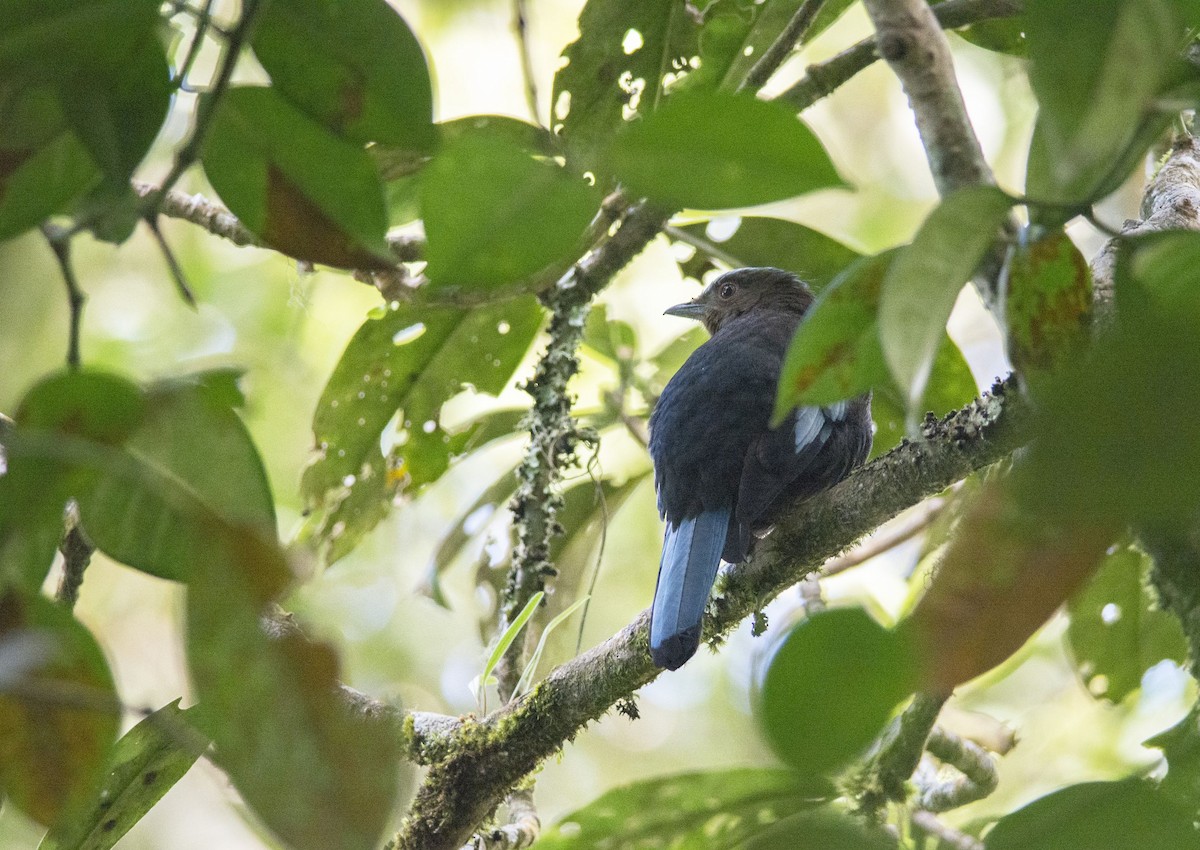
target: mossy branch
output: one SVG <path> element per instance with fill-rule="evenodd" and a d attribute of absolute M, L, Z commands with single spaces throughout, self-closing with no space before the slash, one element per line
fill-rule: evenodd
<path fill-rule="evenodd" d="M 1008 455 L 1028 438 L 1028 410 L 1011 381 L 996 385 L 991 393 L 939 421 L 929 420 L 920 438 L 902 444 L 822 495 L 794 507 L 760 545 L 751 559 L 730 570 L 703 626 L 710 643 L 719 643 L 743 618 L 893 516 L 978 469 Z M 591 722 L 660 674 L 647 655 L 649 612 L 645 611 L 604 643 L 554 670 L 530 695 L 501 708 L 457 736 L 452 757 L 432 767 L 393 846 L 405 850 L 457 850 L 517 783 Z"/>

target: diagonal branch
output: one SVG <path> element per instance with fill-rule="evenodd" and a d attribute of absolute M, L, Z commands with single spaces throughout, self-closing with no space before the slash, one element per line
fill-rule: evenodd
<path fill-rule="evenodd" d="M 901 445 L 826 493 L 795 507 L 760 545 L 752 559 L 730 570 L 703 629 L 712 644 L 719 643 L 745 616 L 889 518 L 969 474 L 1009 454 L 1028 437 L 1027 409 L 1011 380 L 993 387 L 993 392 L 939 421 L 929 421 L 921 437 Z M 556 669 L 529 695 L 482 719 L 449 760 L 433 765 L 393 846 L 405 850 L 457 850 L 510 789 L 592 721 L 659 674 L 647 652 L 649 611 L 645 611 L 611 639 Z"/>

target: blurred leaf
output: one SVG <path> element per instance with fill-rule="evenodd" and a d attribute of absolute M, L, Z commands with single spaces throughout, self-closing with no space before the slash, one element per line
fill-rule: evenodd
<path fill-rule="evenodd" d="M 1001 819 L 987 836 L 987 850 L 1142 850 L 1153 847 L 1163 850 L 1183 850 L 1197 846 L 1200 836 L 1193 827 L 1190 816 L 1171 802 L 1148 782 L 1137 778 L 1114 782 L 1090 782 L 1067 787 L 1039 799 Z"/>
<path fill-rule="evenodd" d="M 884 278 L 896 253 L 891 251 L 855 261 L 825 289 L 809 309 L 789 346 L 780 376 L 772 423 L 780 423 L 790 410 L 801 404 L 829 404 L 852 397 L 891 382 L 880 345 L 876 313 Z"/>
<path fill-rule="evenodd" d="M 314 415 L 313 428 L 319 454 L 304 472 L 300 489 L 310 508 L 319 512 L 310 532 L 331 562 L 347 552 L 385 514 L 387 505 L 401 486 L 415 487 L 435 479 L 448 466 L 455 439 L 437 424 L 442 404 L 465 386 L 494 395 L 503 389 L 528 349 L 542 322 L 542 311 L 533 297 L 528 296 L 470 310 L 406 305 L 382 309 L 366 321 L 350 341 L 323 392 Z M 386 463 L 380 436 L 392 443 Z M 471 436 L 467 432 L 457 439 L 464 445 Z M 396 429 L 386 428 L 398 415 Z"/>
<path fill-rule="evenodd" d="M 1092 280 L 1087 262 L 1066 234 L 1059 229 L 1031 243 L 1024 240 L 1013 250 L 1009 262 L 1005 295 L 1005 317 L 1009 360 L 1024 374 L 1048 372 L 1079 357 L 1090 337 L 1091 322 Z"/>
<path fill-rule="evenodd" d="M 1027 27 L 1023 11 L 1021 14 L 981 21 L 952 31 L 958 36 L 978 47 L 1019 57 L 1026 57 L 1028 50 L 1025 31 Z M 931 0 L 930 5 L 936 6 L 945 0 Z"/>
<path fill-rule="evenodd" d="M 465 138 L 492 139 L 534 155 L 551 157 L 559 154 L 557 138 L 546 128 L 504 115 L 481 114 L 468 116 L 438 123 L 437 127 L 443 144 L 450 144 Z"/>
<path fill-rule="evenodd" d="M 400 743 L 387 719 L 356 714 L 340 694 L 337 654 L 329 643 L 309 642 L 297 632 L 269 640 L 259 624 L 267 605 L 287 586 L 292 573 L 275 542 L 239 533 L 235 527 L 214 525 L 191 567 L 198 573 L 187 597 L 187 652 L 201 710 L 197 725 L 216 742 L 214 760 L 224 769 L 254 812 L 289 846 L 303 850 L 370 850 L 377 847 L 399 792 Z"/>
<path fill-rule="evenodd" d="M 1196 705 L 1177 725 L 1143 742 L 1145 746 L 1160 748 L 1167 762 L 1168 770 L 1160 785 L 1161 791 L 1194 814 L 1200 809 L 1200 705 Z"/>
<path fill-rule="evenodd" d="M 694 38 L 695 25 L 687 13 L 684 0 L 626 1 L 588 0 L 579 16 L 580 37 L 564 50 L 565 65 L 555 75 L 552 94 L 552 129 L 565 140 L 569 167 L 579 171 L 594 169 L 613 134 L 636 115 L 645 115 L 657 107 L 663 73 L 681 70 L 683 57 L 680 43 Z"/>
<path fill-rule="evenodd" d="M 459 517 L 446 535 L 442 537 L 432 559 L 427 566 L 422 590 L 441 606 L 449 607 L 441 589 L 440 578 L 471 540 L 479 533 L 488 528 L 490 521 L 498 510 L 503 510 L 515 492 L 518 485 L 514 470 L 510 468 L 500 475 Z"/>
<path fill-rule="evenodd" d="M 594 352 L 614 362 L 628 361 L 636 355 L 637 340 L 635 331 L 629 323 L 621 320 L 609 320 L 607 312 L 607 305 L 601 303 L 595 305 L 589 312 L 584 326 L 583 343 Z"/>
<path fill-rule="evenodd" d="M 756 713 L 767 739 L 778 756 L 794 768 L 810 787 L 824 785 L 823 778 L 862 752 L 881 731 L 897 704 L 915 690 L 917 682 L 914 655 L 898 634 L 883 628 L 861 609 L 835 609 L 812 615 L 792 628 L 771 655 L 758 692 Z"/>
<path fill-rule="evenodd" d="M 335 136 L 295 108 L 273 89 L 261 87 L 234 87 L 225 92 L 217 108 L 202 158 L 205 172 L 218 194 L 245 226 L 271 246 L 295 258 L 340 267 L 382 268 L 393 264 L 384 238 L 387 222 L 382 186 L 371 157 L 358 145 Z"/>
<path fill-rule="evenodd" d="M 781 375 L 775 413 L 780 418 L 798 404 L 826 404 L 874 390 L 873 409 L 877 428 L 872 453 L 876 455 L 895 446 L 904 435 L 904 402 L 883 361 L 876 316 L 882 283 L 898 251 L 892 250 L 854 262 L 820 294 L 797 331 L 788 350 Z M 932 366 L 923 406 L 939 415 L 964 405 L 976 396 L 976 384 L 959 349 L 944 332 Z"/>
<path fill-rule="evenodd" d="M 836 22 L 856 0 L 827 0 L 821 7 L 813 21 L 805 40 L 809 42 L 813 40 Z"/>
<path fill-rule="evenodd" d="M 1044 0 L 1031 4 L 1024 14 L 1030 63 L 1029 78 L 1040 105 L 1027 176 L 1027 193 L 1034 199 L 1059 202 L 1086 201 L 1115 188 L 1127 172 L 1128 155 L 1140 156 L 1152 139 L 1139 134 L 1160 93 L 1178 79 L 1182 62 L 1179 53 L 1185 43 L 1185 26 L 1171 0 L 1106 0 L 1089 4 L 1087 15 L 1079 15 L 1079 4 L 1064 0 Z M 1113 169 L 1118 160 L 1122 160 L 1122 169 Z"/>
<path fill-rule="evenodd" d="M 905 397 L 910 414 L 917 412 L 925 392 L 931 366 L 945 332 L 945 327 L 957 296 L 998 234 L 998 230 L 1011 205 L 1011 200 L 995 187 L 983 186 L 959 190 L 946 198 L 927 218 L 911 244 L 902 250 L 891 265 L 883 284 L 879 312 L 880 337 L 885 359 Z"/>
<path fill-rule="evenodd" d="M 15 806 L 46 827 L 69 822 L 90 802 L 103 774 L 120 723 L 119 703 L 105 658 L 91 634 L 64 608 L 35 593 L 25 594 L 10 587 L 0 595 L 0 735 L 4 757 L 0 761 L 0 789 Z"/>
<path fill-rule="evenodd" d="M 152 32 L 159 20 L 157 0 L 0 0 L 0 78 L 16 75 L 39 81 L 56 80 L 66 82 L 82 71 L 86 73 L 113 69 L 126 60 L 147 33 Z"/>
<path fill-rule="evenodd" d="M 187 772 L 209 745 L 209 741 L 188 724 L 189 712 L 178 708 L 178 699 L 147 716 L 118 740 L 112 752 L 108 774 L 101 787 L 97 802 L 88 814 L 51 831 L 38 846 L 38 850 L 107 850 L 117 843 Z"/>
<path fill-rule="evenodd" d="M 432 122 L 432 88 L 424 55 L 418 41 L 405 21 L 385 0 L 271 0 L 262 11 L 251 40 L 256 55 L 279 92 L 325 128 L 360 144 L 370 141 L 417 151 L 429 151 L 437 138 Z"/>
<path fill-rule="evenodd" d="M 58 94 L 69 126 L 88 151 L 92 160 L 105 175 L 104 187 L 108 193 L 127 191 L 129 178 L 145 156 L 167 117 L 173 91 L 167 56 L 155 30 L 148 30 L 115 65 L 102 71 L 83 69 L 58 86 Z"/>
<path fill-rule="evenodd" d="M 1192 321 L 1200 320 L 1200 242 L 1200 234 L 1189 231 L 1165 231 L 1125 240 L 1119 253 L 1116 277 L 1118 309 L 1123 313 L 1154 311 L 1188 318 Z"/>
<path fill-rule="evenodd" d="M 75 374 L 58 374 L 45 379 L 28 392 L 17 414 L 20 426 L 6 436 L 7 473 L 0 478 L 0 569 L 7 584 L 22 587 L 30 593 L 38 592 L 52 563 L 64 533 L 64 508 L 71 498 L 90 489 L 94 481 L 88 472 L 76 470 L 65 452 L 47 451 L 47 433 L 68 432 L 105 445 L 123 442 L 139 425 L 146 408 L 140 390 L 127 382 L 102 373 L 85 371 Z"/>
<path fill-rule="evenodd" d="M 945 335 L 933 363 L 922 407 L 940 417 L 951 411 L 960 409 L 977 397 L 978 388 L 969 366 L 962 352 L 950 337 Z M 906 434 L 905 426 L 906 414 L 904 400 L 898 389 L 889 381 L 888 385 L 875 389 L 872 401 L 872 414 L 875 430 L 869 459 L 873 459 L 897 446 Z"/>
<path fill-rule="evenodd" d="M 1069 525 L 1055 526 L 1023 505 L 1010 479 L 996 479 L 985 486 L 965 513 L 929 589 L 900 629 L 909 634 L 921 657 L 924 690 L 948 694 L 953 688 L 991 669 L 1014 653 L 1095 570 L 1118 529 L 1081 517 Z"/>
<path fill-rule="evenodd" d="M 567 815 L 543 834 L 538 843 L 546 850 L 582 850 L 601 846 L 628 847 L 658 846 L 684 850 L 718 850 L 743 846 L 741 842 L 758 835 L 780 820 L 820 805 L 812 796 L 810 787 L 799 781 L 790 770 L 737 768 L 720 771 L 689 773 L 645 780 L 609 791 L 586 806 Z"/>
<path fill-rule="evenodd" d="M 833 238 L 800 224 L 785 220 L 754 216 L 742 216 L 736 231 L 726 239 L 717 241 L 707 234 L 711 227 L 704 223 L 685 226 L 683 230 L 713 242 L 723 253 L 737 260 L 737 267 L 769 266 L 785 269 L 798 275 L 816 292 L 820 292 L 861 255 Z"/>
<path fill-rule="evenodd" d="M 62 109 L 51 88 L 0 82 L 0 240 L 7 239 L 39 223 L 52 214 L 61 211 L 93 185 L 99 173 L 82 142 L 68 130 Z"/>
<path fill-rule="evenodd" d="M 582 247 L 581 239 L 601 200 L 597 190 L 550 160 L 537 160 L 502 138 L 471 135 L 449 143 L 425 171 L 421 183 L 421 203 L 427 238 L 428 275 L 436 287 L 458 286 L 473 290 L 495 290 L 554 265 L 566 267 Z"/>
<path fill-rule="evenodd" d="M 204 376 L 197 376 L 194 384 L 178 380 L 149 387 L 145 395 L 145 414 L 141 424 L 125 443 L 119 470 L 105 474 L 90 492 L 77 494 L 85 529 L 96 546 L 116 560 L 159 577 L 186 581 L 191 577 L 183 571 L 190 560 L 187 550 L 195 543 L 186 531 L 187 521 L 176 515 L 179 509 L 165 493 L 179 488 L 231 522 L 240 523 L 270 537 L 276 533 L 274 505 L 262 461 L 245 425 L 229 405 L 229 391 L 204 385 Z"/>
<path fill-rule="evenodd" d="M 1138 550 L 1127 546 L 1106 557 L 1096 574 L 1067 604 L 1070 617 L 1067 638 L 1077 668 L 1092 694 L 1117 704 L 1140 686 L 1142 677 L 1147 669 L 1166 658 L 1181 663 L 1187 656 L 1187 645 L 1178 619 L 1157 607 L 1146 583 L 1151 560 Z"/>
<path fill-rule="evenodd" d="M 869 825 L 861 819 L 835 809 L 824 809 L 792 816 L 780 821 L 742 844 L 737 845 L 738 850 L 771 850 L 782 847 L 796 848 L 796 850 L 897 850 L 901 846 L 895 837 L 882 827 Z"/>
<path fill-rule="evenodd" d="M 1182 389 L 1200 385 L 1200 334 L 1193 318 L 1200 310 L 1173 312 L 1146 305 L 1140 310 L 1130 303 L 1102 344 L 1038 388 L 1037 439 L 1030 448 L 1028 473 L 1019 478 L 1022 499 L 1032 512 L 1069 522 L 1081 520 L 1119 525 L 1129 523 L 1192 523 L 1200 496 L 1200 397 Z"/>
<path fill-rule="evenodd" d="M 668 204 L 704 209 L 743 207 L 781 200 L 818 189 L 845 186 L 817 137 L 787 107 L 748 96 L 717 93 L 682 92 L 671 97 L 660 109 L 626 128 L 613 141 L 606 158 L 606 167 L 634 192 Z"/>

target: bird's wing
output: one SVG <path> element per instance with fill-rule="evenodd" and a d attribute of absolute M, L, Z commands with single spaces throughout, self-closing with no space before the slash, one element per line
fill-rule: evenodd
<path fill-rule="evenodd" d="M 850 402 L 840 402 L 824 407 L 803 407 L 796 409 L 780 427 L 762 434 L 753 444 L 745 459 L 738 494 L 737 519 L 747 530 L 769 525 L 774 504 L 785 491 L 793 499 L 811 496 L 845 476 L 853 462 L 851 452 L 829 450 L 837 435 L 844 430 Z"/>

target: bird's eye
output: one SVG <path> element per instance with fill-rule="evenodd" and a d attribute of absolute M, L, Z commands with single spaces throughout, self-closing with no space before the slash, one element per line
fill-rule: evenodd
<path fill-rule="evenodd" d="M 726 299 L 732 297 L 736 290 L 736 286 L 732 283 L 727 282 L 721 285 L 718 291 L 719 298 Z"/>

